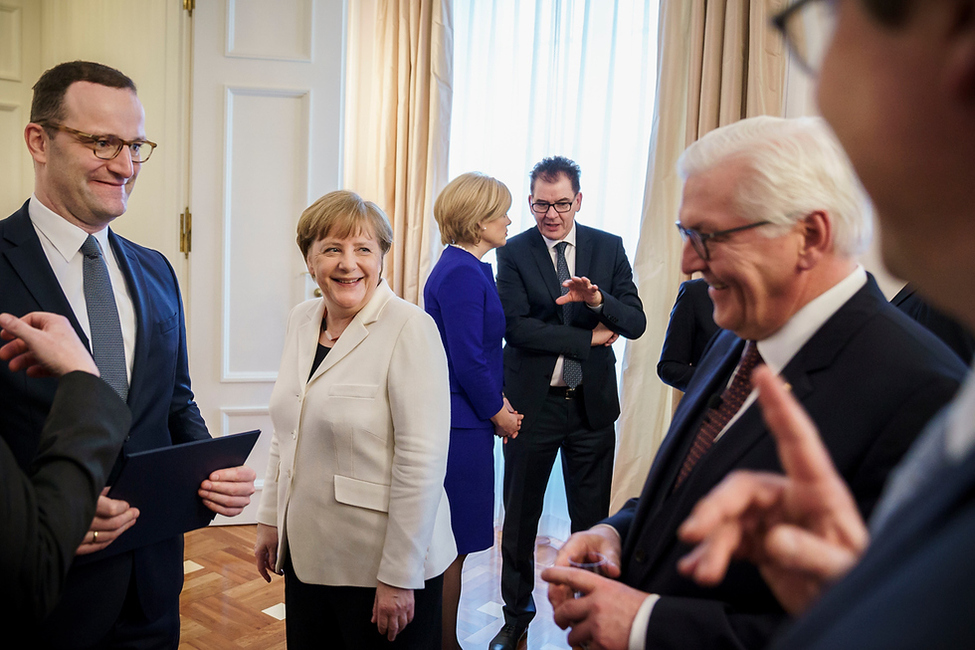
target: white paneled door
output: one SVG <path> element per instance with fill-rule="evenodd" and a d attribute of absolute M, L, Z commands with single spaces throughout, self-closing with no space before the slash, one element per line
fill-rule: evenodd
<path fill-rule="evenodd" d="M 267 403 L 276 377 L 289 310 L 312 292 L 295 239 L 295 225 L 302 210 L 321 194 L 339 188 L 345 11 L 343 0 L 198 0 L 193 16 L 192 102 L 190 138 L 191 165 L 189 203 L 192 216 L 192 251 L 189 256 L 189 279 L 187 295 L 192 376 L 197 398 L 212 433 L 217 436 L 260 427 L 264 432 L 248 463 L 258 471 L 258 488 L 263 480 L 271 432 Z M 254 505 L 241 517 L 253 521 Z"/>

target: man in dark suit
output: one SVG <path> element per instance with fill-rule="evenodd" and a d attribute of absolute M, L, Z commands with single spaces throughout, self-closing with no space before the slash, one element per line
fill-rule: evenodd
<path fill-rule="evenodd" d="M 502 538 L 502 593 L 506 623 L 490 644 L 491 650 L 513 650 L 526 633 L 536 608 L 531 594 L 534 584 L 533 547 L 545 489 L 557 452 L 561 449 L 569 515 L 573 531 L 586 529 L 608 513 L 615 446 L 615 422 L 620 412 L 613 350 L 610 346 L 620 335 L 634 340 L 645 332 L 646 320 L 620 237 L 575 223 L 582 201 L 578 164 L 558 155 L 539 162 L 532 171 L 529 204 L 536 220 L 536 226 L 508 240 L 507 246 L 498 249 L 498 289 L 506 317 L 504 360 L 505 393 L 515 410 L 524 415 L 520 434 L 505 444 L 504 504 L 505 514 Z"/>
<path fill-rule="evenodd" d="M 678 573 L 678 562 L 690 549 L 677 539 L 677 530 L 696 503 L 734 469 L 778 469 L 778 458 L 750 385 L 751 366 L 761 362 L 782 376 L 819 425 L 830 456 L 852 492 L 855 507 L 865 515 L 873 509 L 886 477 L 926 422 L 955 392 L 964 374 L 964 365 L 941 341 L 888 304 L 874 281 L 854 260 L 869 240 L 869 216 L 861 209 L 855 177 L 841 149 L 822 120 L 758 117 L 714 130 L 689 147 L 677 165 L 685 181 L 678 226 L 685 241 L 681 265 L 685 273 L 701 272 L 710 287 L 716 325 L 727 330 L 714 338 L 674 415 L 670 430 L 655 458 L 641 496 L 597 527 L 573 536 L 560 550 L 557 566 L 598 551 L 609 559 L 611 577 L 580 585 L 570 569 L 557 569 L 542 575 L 555 584 L 549 589 L 558 624 L 574 626 L 568 640 L 575 645 L 595 640 L 601 648 L 762 648 L 786 614 L 753 565 L 737 562 L 722 581 L 704 587 Z M 587 595 L 574 601 L 563 585 L 570 585 Z M 800 186 L 804 192 L 777 191 Z"/>
<path fill-rule="evenodd" d="M 57 391 L 41 437 L 39 453 L 26 473 L 17 463 L 5 442 L 0 438 L 0 475 L 3 481 L 3 495 L 0 499 L 0 570 L 6 578 L 0 586 L 0 621 L 8 631 L 39 620 L 53 610 L 77 547 L 88 532 L 98 498 L 131 424 L 129 410 L 116 392 L 98 377 L 98 368 L 66 318 L 54 314 L 32 312 L 23 319 L 0 313 L 0 327 L 7 343 L 0 348 L 0 357 L 13 370 L 59 378 Z"/>
<path fill-rule="evenodd" d="M 685 391 L 710 340 L 719 329 L 714 322 L 712 314 L 713 306 L 708 293 L 708 283 L 703 279 L 687 280 L 681 283 L 670 317 L 657 367 L 657 373 L 661 380 L 678 390 Z"/>
<path fill-rule="evenodd" d="M 975 622 L 970 612 L 975 596 L 975 564 L 971 560 L 975 531 L 975 381 L 970 374 L 954 402 L 930 423 L 889 481 L 868 528 L 824 452 L 817 430 L 780 383 L 768 373 L 757 373 L 764 413 L 776 438 L 785 474 L 734 474 L 699 505 L 680 531 L 688 542 L 699 544 L 681 568 L 705 584 L 721 579 L 732 556 L 756 562 L 771 589 L 790 612 L 801 616 L 774 645 L 784 649 L 950 649 L 975 647 Z M 813 58 L 803 42 L 792 42 L 793 27 L 824 3 L 796 3 L 776 20 L 794 51 L 819 78 L 819 106 L 845 147 L 876 207 L 883 260 L 892 273 L 913 283 L 926 301 L 970 329 L 975 325 L 975 192 L 970 162 L 975 154 L 975 46 L 975 2 L 965 0 L 841 0 L 827 10 L 835 19 L 831 42 L 818 42 Z"/>
<path fill-rule="evenodd" d="M 975 338 L 967 328 L 954 319 L 928 304 L 920 295 L 914 286 L 908 283 L 889 301 L 893 305 L 936 335 L 958 355 L 966 365 L 970 365 L 975 357 Z"/>
<path fill-rule="evenodd" d="M 139 172 L 155 145 L 145 138 L 143 109 L 130 79 L 118 71 L 94 62 L 63 63 L 45 72 L 35 86 L 31 114 L 24 136 L 35 168 L 35 192 L 23 207 L 0 224 L 0 310 L 18 315 L 40 310 L 66 315 L 82 341 L 89 345 L 102 376 L 129 404 L 133 422 L 122 451 L 131 453 L 209 437 L 192 395 L 188 371 L 183 310 L 174 271 L 162 255 L 117 236 L 107 226 L 123 212 Z M 61 601 L 48 619 L 29 634 L 44 647 L 101 647 L 176 648 L 179 635 L 178 597 L 182 583 L 182 537 L 106 557 L 96 555 L 137 522 L 138 512 L 126 503 L 100 496 L 90 528 L 69 573 Z M 57 389 L 54 380 L 16 375 L 0 367 L 0 432 L 21 468 L 28 468 L 38 453 L 42 427 Z M 239 514 L 253 491 L 254 470 L 243 467 L 219 470 L 201 485 L 200 498 L 214 511 L 229 515 Z"/>

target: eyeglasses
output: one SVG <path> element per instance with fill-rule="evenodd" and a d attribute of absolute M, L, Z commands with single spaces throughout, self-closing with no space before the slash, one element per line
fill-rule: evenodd
<path fill-rule="evenodd" d="M 143 163 L 148 160 L 157 144 L 147 140 L 139 140 L 127 141 L 112 135 L 95 135 L 87 133 L 56 123 L 46 121 L 42 121 L 37 123 L 47 128 L 51 128 L 72 135 L 86 146 L 91 149 L 96 157 L 103 160 L 111 160 L 117 157 L 124 147 L 128 149 L 133 163 Z"/>
<path fill-rule="evenodd" d="M 799 65 L 812 75 L 818 74 L 825 54 L 831 42 L 836 25 L 837 4 L 836 0 L 799 0 L 771 18 L 772 24 L 783 36 L 786 43 Z"/>
<path fill-rule="evenodd" d="M 551 206 L 558 213 L 564 213 L 570 210 L 574 201 L 574 197 L 572 201 L 560 201 L 552 203 L 544 201 L 536 201 L 530 204 L 532 211 L 539 214 L 546 214 Z"/>
<path fill-rule="evenodd" d="M 690 242 L 691 246 L 702 260 L 708 261 L 710 257 L 707 241 L 768 224 L 772 222 L 765 220 L 738 227 L 710 233 L 702 233 L 697 230 L 683 227 L 680 222 L 676 222 L 675 224 L 683 241 Z"/>

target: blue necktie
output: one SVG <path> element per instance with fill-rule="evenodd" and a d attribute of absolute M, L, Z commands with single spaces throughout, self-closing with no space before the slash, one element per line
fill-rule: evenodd
<path fill-rule="evenodd" d="M 118 312 L 107 266 L 98 243 L 90 234 L 80 249 L 83 255 L 83 280 L 91 337 L 92 354 L 102 378 L 120 395 L 123 400 L 127 400 L 128 384 L 124 345 Z"/>
<path fill-rule="evenodd" d="M 563 358 L 562 378 L 569 388 L 575 388 L 582 382 L 582 369 L 579 361 L 568 357 Z M 557 255 L 556 266 L 561 295 L 565 295 L 569 290 L 561 284 L 571 278 L 565 256 L 565 250 L 568 245 L 564 240 L 555 245 Z M 562 324 L 569 324 L 574 312 L 575 304 L 570 302 L 562 305 Z"/>

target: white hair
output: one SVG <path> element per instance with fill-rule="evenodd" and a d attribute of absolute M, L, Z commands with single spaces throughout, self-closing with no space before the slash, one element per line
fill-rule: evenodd
<path fill-rule="evenodd" d="M 790 227 L 811 213 L 822 210 L 832 218 L 835 252 L 853 257 L 867 249 L 872 235 L 872 224 L 866 196 L 848 158 L 824 120 L 815 117 L 783 118 L 761 116 L 746 119 L 711 131 L 686 149 L 677 162 L 678 173 L 684 181 L 732 159 L 751 170 L 736 190 L 736 202 L 741 216 L 753 222 L 766 221 L 785 227 Z M 779 233 L 766 231 L 768 237 Z"/>

